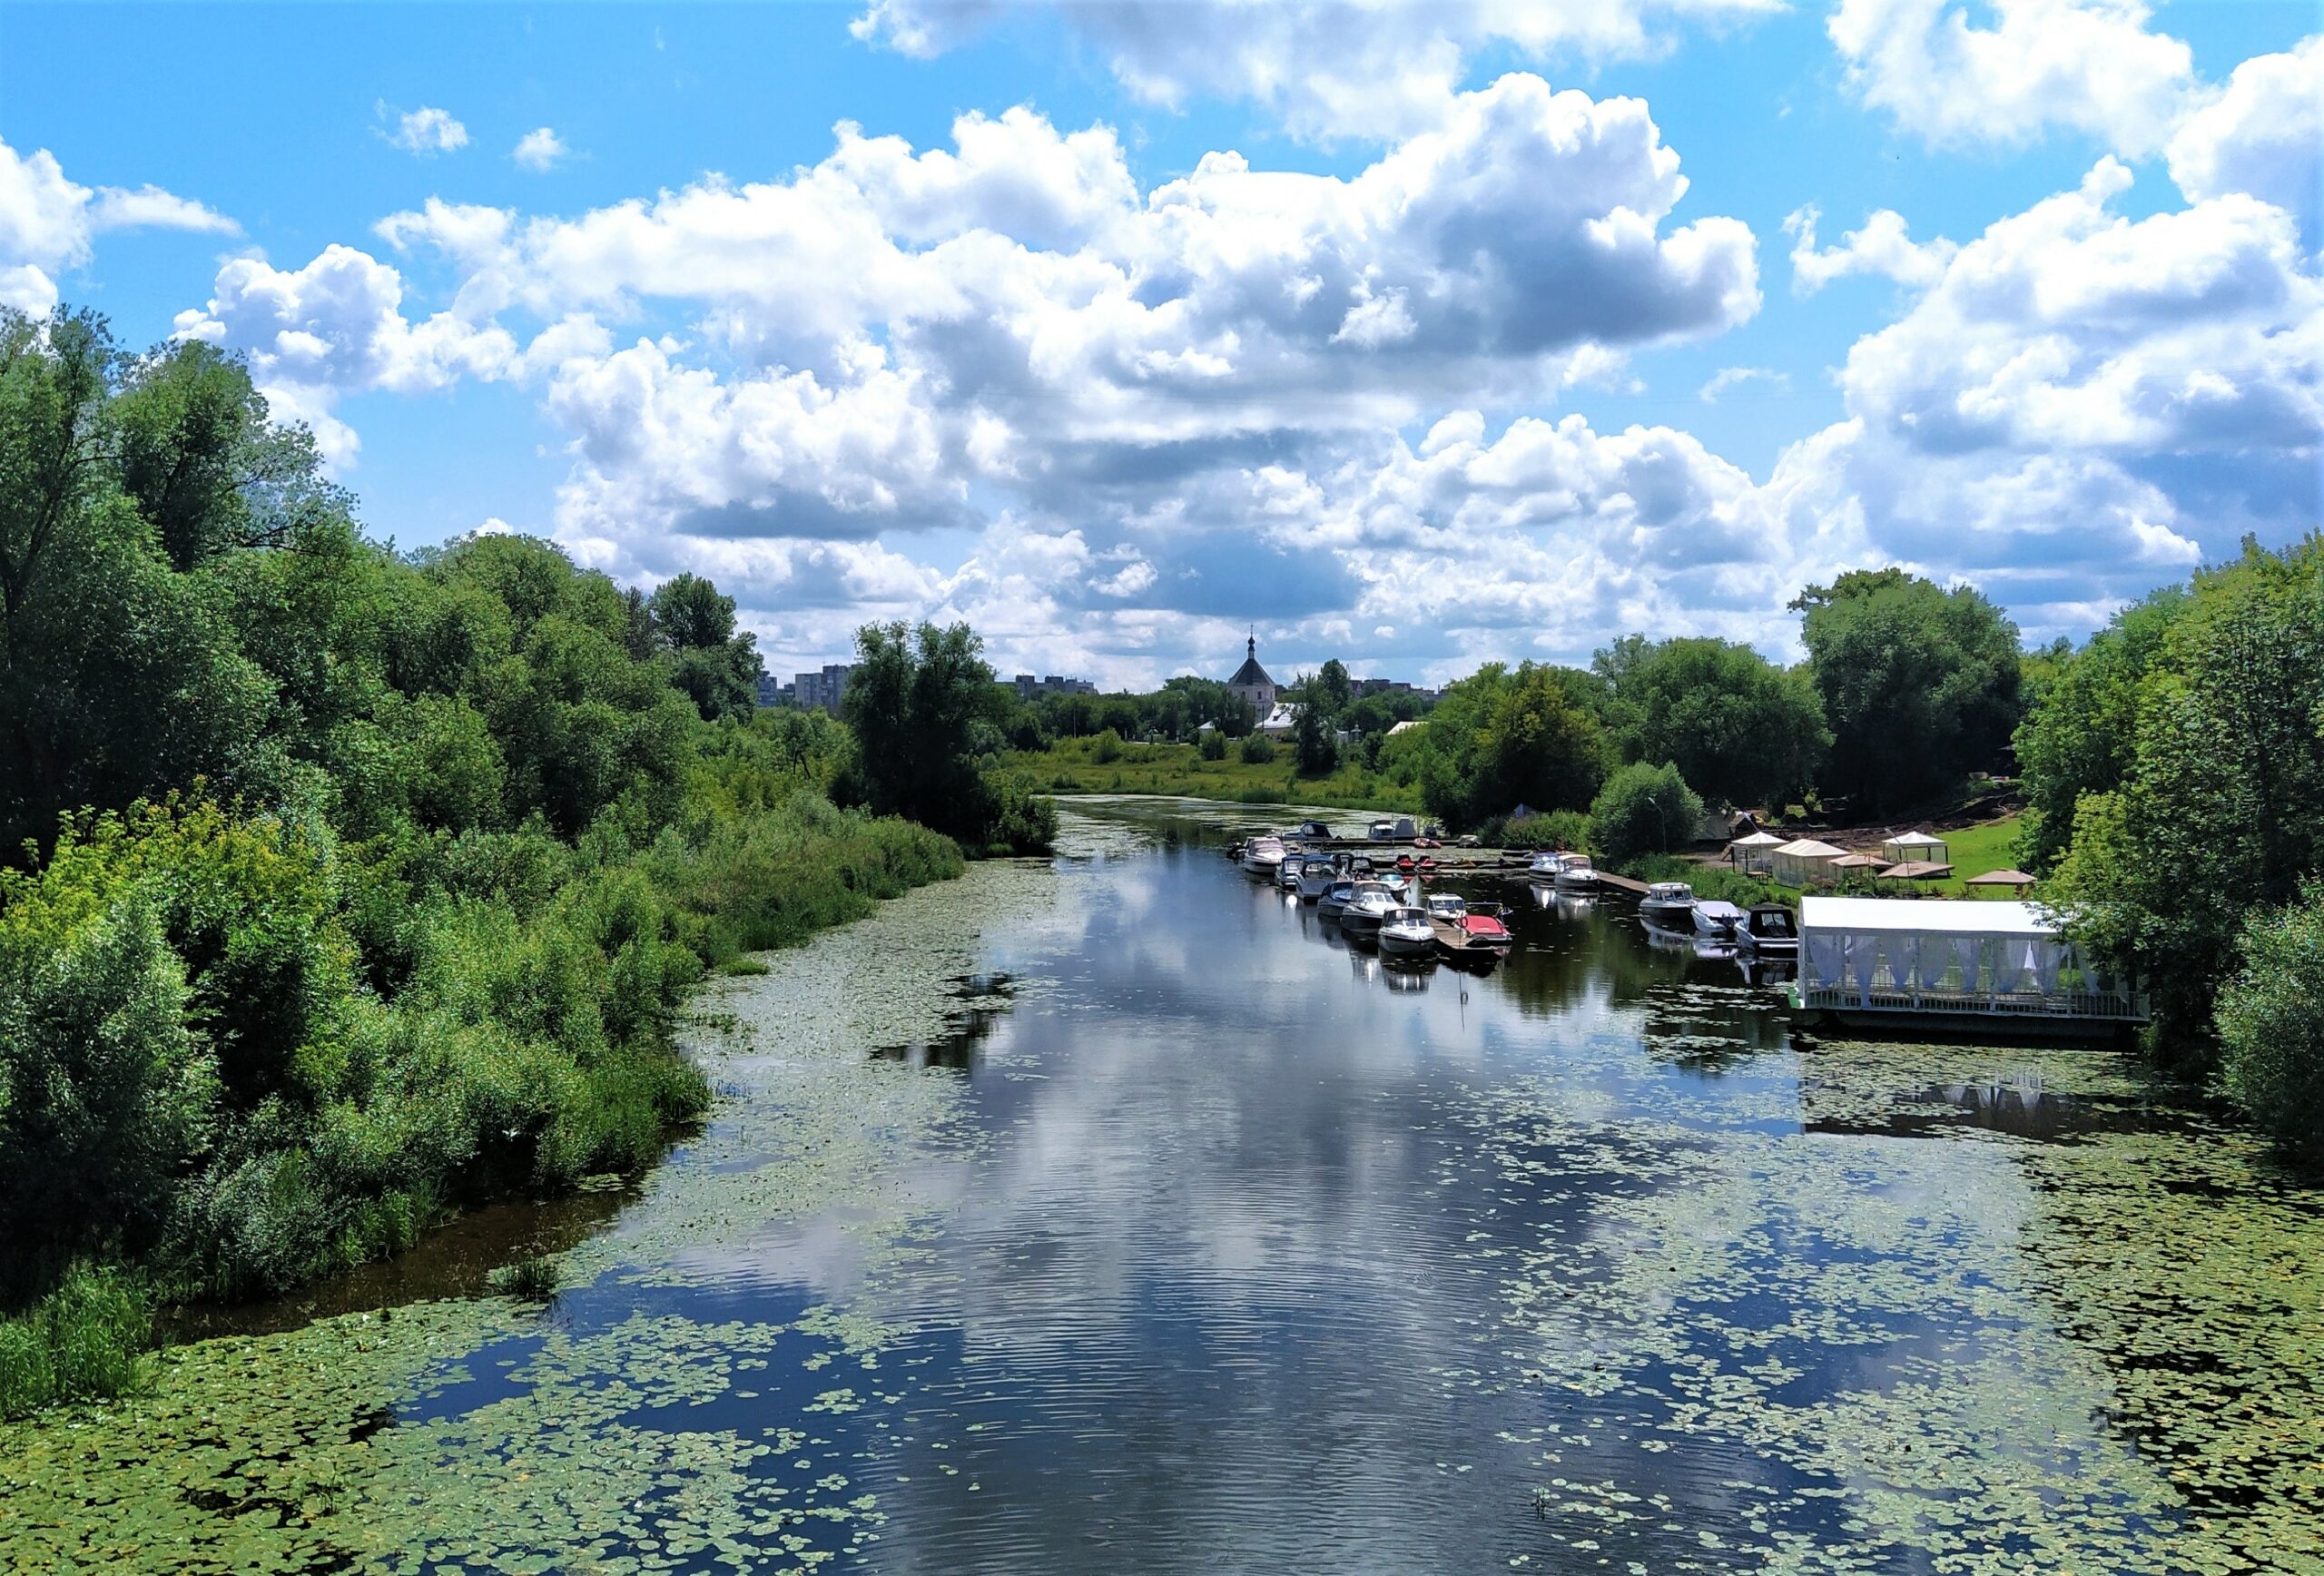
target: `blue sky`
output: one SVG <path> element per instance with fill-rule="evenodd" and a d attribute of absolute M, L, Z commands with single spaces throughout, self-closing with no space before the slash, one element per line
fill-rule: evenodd
<path fill-rule="evenodd" d="M 1620 633 L 1716 633 L 1787 653 L 1797 586 L 1853 565 L 1896 561 L 1986 587 L 2034 637 L 2082 634 L 2115 606 L 2256 535 L 2280 542 L 2318 525 L 2318 7 L 2262 3 L 1633 0 L 1420 7 L 1182 3 L 974 7 L 879 0 L 865 6 L 7 6 L 0 16 L 0 300 L 96 306 L 132 343 L 193 334 L 243 350 L 283 413 L 313 422 L 374 533 L 416 547 L 482 527 L 537 532 L 627 580 L 702 569 L 737 594 L 778 671 L 840 655 L 864 617 L 970 617 L 998 664 L 1136 683 L 1232 666 L 1247 622 L 1279 670 L 1341 655 L 1358 668 L 1444 679 L 1491 658 L 1580 659 Z M 556 154 L 526 168 L 513 151 L 545 127 Z M 53 62 L 102 59 L 102 93 Z M 990 131 L 977 156 L 954 133 L 965 114 Z M 1812 208 L 1813 258 L 1791 255 Z"/>

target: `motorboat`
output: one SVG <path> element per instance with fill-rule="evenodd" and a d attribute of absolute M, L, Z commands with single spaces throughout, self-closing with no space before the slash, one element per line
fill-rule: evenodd
<path fill-rule="evenodd" d="M 1531 857 L 1527 868 L 1528 880 L 1544 885 L 1553 884 L 1561 866 L 1560 853 L 1543 849 Z"/>
<path fill-rule="evenodd" d="M 1693 906 L 1691 917 L 1696 935 L 1704 941 L 1729 943 L 1735 942 L 1745 912 L 1731 901 L 1714 900 L 1697 900 Z"/>
<path fill-rule="evenodd" d="M 1356 882 L 1354 879 L 1342 878 L 1330 882 L 1317 901 L 1317 911 L 1320 918 L 1335 921 L 1354 896 Z"/>
<path fill-rule="evenodd" d="M 1641 920 L 1649 927 L 1674 932 L 1681 932 L 1690 928 L 1690 912 L 1697 901 L 1690 884 L 1676 882 L 1651 882 L 1640 904 Z"/>
<path fill-rule="evenodd" d="M 1343 930 L 1360 936 L 1374 935 L 1389 912 L 1403 905 L 1401 896 L 1386 883 L 1376 881 L 1360 881 L 1354 883 L 1352 894 L 1340 911 L 1339 921 Z"/>
<path fill-rule="evenodd" d="M 1738 946 L 1763 957 L 1797 957 L 1799 948 L 1798 928 L 1792 909 L 1778 903 L 1752 904 L 1735 931 Z"/>
<path fill-rule="evenodd" d="M 1367 827 L 1367 836 L 1372 842 L 1392 842 L 1395 840 L 1397 822 L 1392 819 L 1373 820 Z"/>
<path fill-rule="evenodd" d="M 1304 869 L 1312 856 L 1293 852 L 1285 855 L 1277 867 L 1275 882 L 1278 887 L 1295 892 L 1298 889 Z"/>
<path fill-rule="evenodd" d="M 1252 839 L 1246 844 L 1241 856 L 1242 866 L 1249 874 L 1273 877 L 1287 854 L 1281 838 L 1270 835 L 1264 835 Z"/>
<path fill-rule="evenodd" d="M 1303 862 L 1298 877 L 1298 892 L 1304 901 L 1319 901 L 1327 889 L 1336 881 L 1342 878 L 1342 872 L 1334 860 L 1310 855 Z"/>
<path fill-rule="evenodd" d="M 1378 942 L 1384 955 L 1408 960 L 1431 958 L 1436 951 L 1436 939 L 1428 913 L 1423 909 L 1406 904 L 1390 909 L 1381 919 L 1378 928 Z"/>
<path fill-rule="evenodd" d="M 1560 890 L 1593 894 L 1600 887 L 1599 878 L 1588 855 L 1571 852 L 1556 854 L 1559 864 L 1553 882 Z"/>
<path fill-rule="evenodd" d="M 1435 894 L 1428 899 L 1427 911 L 1437 949 L 1454 960 L 1490 963 L 1507 955 L 1514 941 L 1501 916 L 1499 904 L 1479 904 L 1472 907 L 1463 899 L 1453 894 Z"/>
<path fill-rule="evenodd" d="M 1318 820 L 1309 820 L 1301 822 L 1295 830 L 1295 835 L 1304 840 L 1326 841 L 1333 839 L 1334 834 L 1329 825 Z"/>

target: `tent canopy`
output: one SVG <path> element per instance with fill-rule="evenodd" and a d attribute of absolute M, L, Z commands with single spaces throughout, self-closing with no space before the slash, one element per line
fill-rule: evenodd
<path fill-rule="evenodd" d="M 1781 845 L 1787 841 L 1779 836 L 1761 831 L 1744 837 L 1732 840 L 1730 846 L 1743 848 L 1770 848 Z"/>
<path fill-rule="evenodd" d="M 1943 840 L 1925 832 L 1907 832 L 1886 840 L 1889 843 L 1902 846 L 1937 847 L 1945 846 Z"/>
<path fill-rule="evenodd" d="M 2036 878 L 2025 872 L 2013 869 L 2002 869 L 1968 878 L 1965 885 L 2022 886 L 2033 884 Z"/>
<path fill-rule="evenodd" d="M 1772 851 L 1776 853 L 1799 859 L 1821 859 L 1835 858 L 1845 854 L 1846 851 L 1833 845 L 1812 839 L 1802 839 L 1785 843 Z"/>
<path fill-rule="evenodd" d="M 1848 853 L 1829 862 L 1833 867 L 1838 869 L 1875 868 L 1886 865 L 1887 862 L 1877 856 L 1863 853 Z"/>
<path fill-rule="evenodd" d="M 1827 897 L 1810 895 L 1800 899 L 1800 921 L 1803 931 L 1886 931 L 2004 938 L 2049 939 L 2056 935 L 2055 926 L 2029 902 L 1936 899 L 1914 901 L 1885 898 Z"/>
<path fill-rule="evenodd" d="M 1915 880 L 1935 879 L 1950 873 L 1953 868 L 1950 863 L 1928 861 L 1908 861 L 1896 863 L 1881 872 L 1881 879 Z"/>

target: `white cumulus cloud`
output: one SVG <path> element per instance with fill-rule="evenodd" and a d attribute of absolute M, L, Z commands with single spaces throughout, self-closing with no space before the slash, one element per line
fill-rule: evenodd
<path fill-rule="evenodd" d="M 551 127 L 542 126 L 527 133 L 514 147 L 511 157 L 519 167 L 534 172 L 545 172 L 569 155 L 570 150 Z"/>
<path fill-rule="evenodd" d="M 102 231 L 133 228 L 156 228 L 229 235 L 240 233 L 235 222 L 204 205 L 149 184 L 132 190 L 113 187 L 87 188 L 69 179 L 53 153 L 44 148 L 25 155 L 0 140 L 0 305 L 39 315 L 58 304 L 60 274 L 90 262 L 94 237 Z"/>
<path fill-rule="evenodd" d="M 1795 239 L 1790 257 L 1795 295 L 1811 295 L 1833 280 L 1855 273 L 1883 276 L 1910 287 L 1924 288 L 1942 277 L 1957 247 L 1942 238 L 1924 244 L 1911 241 L 1905 220 L 1893 210 L 1874 212 L 1861 229 L 1845 233 L 1840 245 L 1818 251 L 1817 228 L 1822 215 L 1812 203 L 1797 210 L 1784 220 L 1783 229 Z"/>
<path fill-rule="evenodd" d="M 469 135 L 464 124 L 442 108 L 425 106 L 408 112 L 395 112 L 383 102 L 376 105 L 376 114 L 391 124 L 383 133 L 391 145 L 425 158 L 455 151 L 468 144 Z"/>

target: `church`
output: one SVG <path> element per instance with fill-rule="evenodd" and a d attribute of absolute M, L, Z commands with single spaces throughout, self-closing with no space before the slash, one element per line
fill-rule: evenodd
<path fill-rule="evenodd" d="M 1246 661 L 1226 683 L 1231 694 L 1250 703 L 1256 716 L 1262 719 L 1269 717 L 1276 704 L 1277 686 L 1256 657 L 1256 634 L 1247 639 Z"/>

